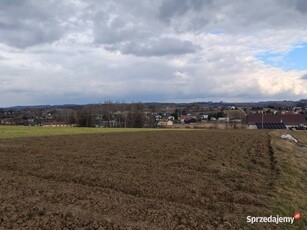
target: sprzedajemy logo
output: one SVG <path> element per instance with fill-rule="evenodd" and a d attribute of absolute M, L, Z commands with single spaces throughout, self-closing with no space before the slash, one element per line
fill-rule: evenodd
<path fill-rule="evenodd" d="M 269 215 L 271 216 L 263 217 L 247 216 L 247 223 L 252 223 L 250 224 L 259 223 L 273 223 L 277 224 L 282 223 L 288 223 L 293 224 L 294 220 L 298 220 L 301 218 L 301 214 L 299 212 L 295 212 L 293 216 L 294 217 L 285 217 L 277 215 L 275 216 Z"/>

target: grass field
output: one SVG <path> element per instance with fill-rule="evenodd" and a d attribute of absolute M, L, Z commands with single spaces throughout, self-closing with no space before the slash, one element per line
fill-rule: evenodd
<path fill-rule="evenodd" d="M 277 213 L 281 216 L 286 216 L 297 211 L 301 212 L 303 217 L 300 221 L 300 227 L 297 229 L 307 229 L 307 217 L 306 219 L 307 211 L 307 131 L 279 131 L 278 130 L 270 132 L 271 142 L 273 148 L 275 165 L 277 174 L 271 176 L 275 176 L 274 185 L 274 197 L 271 199 L 270 208 L 272 212 Z M 280 135 L 286 133 L 290 134 L 298 140 L 298 144 L 285 140 L 281 140 Z"/>
<path fill-rule="evenodd" d="M 0 152 L 0 228 L 7 229 L 61 229 L 65 228 L 104 229 L 281 229 L 304 229 L 307 224 L 306 174 L 307 162 L 307 132 L 290 132 L 299 141 L 299 145 L 279 138 L 283 131 L 239 130 L 195 130 L 191 132 L 171 131 L 159 132 L 155 129 L 110 129 L 19 127 L 1 128 Z M 292 216 L 295 211 L 301 212 L 303 218 L 292 225 L 286 224 L 246 224 L 246 216 L 267 216 L 271 215 Z M 81 134 L 79 135 L 59 135 L 61 134 Z"/>
<path fill-rule="evenodd" d="M 166 129 L 161 129 L 141 128 L 143 129 L 137 128 L 96 128 L 74 127 L 47 127 L 15 126 L 0 126 L 0 138 L 7 138 L 30 137 L 44 136 L 57 135 L 62 135 L 85 134 L 103 133 L 118 132 L 128 132 L 147 131 L 151 131 L 168 130 Z"/>

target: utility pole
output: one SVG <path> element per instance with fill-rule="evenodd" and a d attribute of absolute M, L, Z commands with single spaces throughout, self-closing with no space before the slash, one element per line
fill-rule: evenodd
<path fill-rule="evenodd" d="M 264 117 L 263 112 L 265 111 L 262 111 L 262 130 L 263 128 Z"/>

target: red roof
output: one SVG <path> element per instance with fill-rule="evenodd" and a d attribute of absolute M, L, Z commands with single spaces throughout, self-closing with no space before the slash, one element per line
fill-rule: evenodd
<path fill-rule="evenodd" d="M 286 114 L 282 115 L 278 114 L 278 115 L 267 114 L 263 114 L 263 122 L 266 123 L 283 123 L 286 125 L 295 125 L 304 124 L 306 123 L 305 118 L 303 114 Z M 256 123 L 261 123 L 262 121 L 262 114 L 252 114 L 248 116 L 248 123 L 249 125 L 253 125 Z"/>

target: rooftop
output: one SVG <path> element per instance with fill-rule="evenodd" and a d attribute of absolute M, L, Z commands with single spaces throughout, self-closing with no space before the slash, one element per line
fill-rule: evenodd
<path fill-rule="evenodd" d="M 252 114 L 248 116 L 248 124 L 250 125 L 254 125 L 257 123 L 263 123 L 261 122 L 270 123 L 282 123 L 286 125 L 294 125 L 305 124 L 306 122 L 305 118 L 303 114 L 286 114 L 282 115 L 280 114 L 276 115 L 268 114 L 263 114 L 263 122 L 262 119 L 262 114 Z"/>

